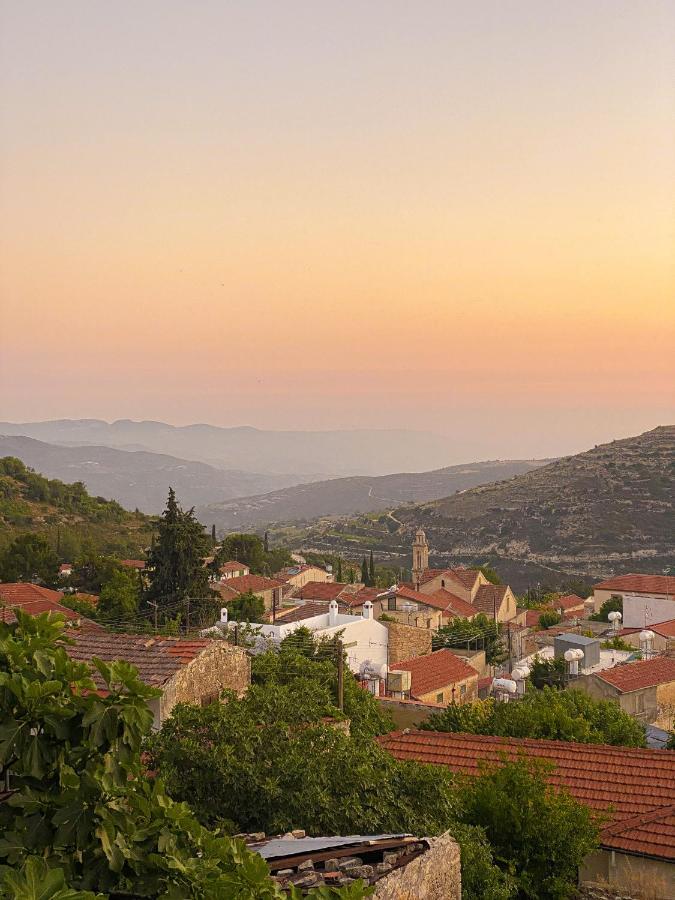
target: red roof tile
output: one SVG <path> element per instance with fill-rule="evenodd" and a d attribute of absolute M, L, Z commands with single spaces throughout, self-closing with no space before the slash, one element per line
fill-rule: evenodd
<path fill-rule="evenodd" d="M 443 588 L 428 596 L 436 600 L 442 605 L 443 611 L 447 611 L 455 616 L 466 618 L 470 618 L 476 615 L 477 611 L 471 604 L 459 597 Z"/>
<path fill-rule="evenodd" d="M 567 611 L 579 609 L 584 609 L 584 599 L 574 594 L 570 594 L 559 598 L 553 601 L 552 607 L 559 610 L 560 609 Z"/>
<path fill-rule="evenodd" d="M 330 601 L 339 598 L 343 592 L 347 592 L 352 586 L 344 583 L 334 582 L 322 582 L 310 581 L 295 592 L 293 596 L 300 599 L 305 600 Z"/>
<path fill-rule="evenodd" d="M 170 679 L 177 671 L 197 657 L 213 641 L 205 640 L 186 640 L 156 636 L 151 637 L 126 634 L 76 632 L 72 634 L 75 643 L 65 647 L 67 653 L 73 659 L 89 663 L 94 656 L 108 662 L 124 659 L 138 669 L 141 680 L 147 684 L 160 686 Z M 94 671 L 94 680 L 99 688 L 105 687 L 99 675 Z"/>
<path fill-rule="evenodd" d="M 121 561 L 120 565 L 127 567 L 142 570 L 146 568 L 146 563 L 142 560 L 127 559 Z"/>
<path fill-rule="evenodd" d="M 498 616 L 501 604 L 508 589 L 508 585 L 483 584 L 479 588 L 474 599 L 473 604 L 476 610 L 494 618 L 495 610 Z"/>
<path fill-rule="evenodd" d="M 259 575 L 249 574 L 250 575 L 238 576 L 226 580 L 227 587 L 239 594 L 251 591 L 254 593 L 271 590 L 283 586 L 278 580 L 264 577 Z"/>
<path fill-rule="evenodd" d="M 234 560 L 230 560 L 225 563 L 219 567 L 219 571 L 223 573 L 233 571 L 245 571 L 249 569 L 249 567 Z"/>
<path fill-rule="evenodd" d="M 671 751 L 526 739 L 509 739 L 492 736 L 410 731 L 392 733 L 377 738 L 381 745 L 399 759 L 414 759 L 421 762 L 448 766 L 453 771 L 473 775 L 478 774 L 480 762 L 500 763 L 502 753 L 515 757 L 520 753 L 552 761 L 556 768 L 548 777 L 553 785 L 567 788 L 576 799 L 597 810 L 611 811 L 611 823 L 602 833 L 601 846 L 630 853 L 648 853 L 656 858 L 675 859 L 675 829 L 672 825 L 673 805 L 675 801 L 675 754 Z"/>
<path fill-rule="evenodd" d="M 675 600 L 675 576 L 641 574 L 637 573 L 631 573 L 610 578 L 594 586 L 596 590 L 613 590 L 631 593 L 642 593 L 671 594 Z"/>
<path fill-rule="evenodd" d="M 407 670 L 411 672 L 411 696 L 416 698 L 473 676 L 477 678 L 477 671 L 448 649 L 441 649 L 424 656 L 420 656 L 399 662 L 392 666 L 393 671 Z"/>
<path fill-rule="evenodd" d="M 329 604 L 325 601 L 308 601 L 299 606 L 288 609 L 277 609 L 275 620 L 276 624 L 284 624 L 292 622 L 300 621 L 320 615 L 326 615 L 329 611 Z M 338 611 L 341 613 L 348 613 L 348 607 L 340 601 L 338 604 Z M 265 617 L 267 621 L 271 622 L 272 616 L 271 612 L 268 612 Z"/>
<path fill-rule="evenodd" d="M 675 681 L 675 659 L 667 657 L 655 657 L 648 660 L 642 660 L 621 664 L 598 672 L 596 676 L 605 682 L 614 686 L 621 692 L 628 692 Z"/>
<path fill-rule="evenodd" d="M 30 583 L 1 583 L 0 588 L 0 620 L 9 623 L 17 621 L 11 609 L 19 608 L 31 615 L 38 615 L 44 613 L 62 614 L 69 622 L 78 622 L 90 629 L 104 630 L 102 626 L 59 602 L 63 599 L 63 594 L 59 592 Z"/>

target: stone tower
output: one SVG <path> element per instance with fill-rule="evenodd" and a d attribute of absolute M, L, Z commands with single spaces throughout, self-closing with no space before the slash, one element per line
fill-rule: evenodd
<path fill-rule="evenodd" d="M 413 543 L 412 552 L 412 579 L 416 589 L 418 588 L 423 574 L 429 567 L 429 549 L 424 530 L 418 527 Z"/>

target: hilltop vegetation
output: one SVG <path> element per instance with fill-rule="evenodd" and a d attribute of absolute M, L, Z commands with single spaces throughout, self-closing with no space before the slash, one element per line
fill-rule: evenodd
<path fill-rule="evenodd" d="M 67 484 L 61 481 L 48 479 L 30 469 L 15 457 L 0 458 L 0 548 L 6 546 L 18 535 L 24 533 L 41 533 L 61 558 L 72 560 L 86 550 L 122 556 L 138 557 L 150 541 L 153 519 L 139 512 L 129 512 L 116 502 L 100 497 L 92 497 L 81 482 Z"/>
<path fill-rule="evenodd" d="M 507 480 L 474 488 L 434 502 L 398 508 L 388 514 L 336 522 L 324 520 L 301 537 L 305 544 L 320 549 L 357 551 L 364 546 L 385 552 L 392 559 L 408 554 L 412 532 L 420 524 L 425 530 L 437 563 L 487 561 L 496 566 L 503 578 L 524 589 L 529 581 L 554 581 L 573 575 L 593 577 L 624 571 L 659 571 L 675 562 L 675 519 L 673 508 L 675 461 L 675 426 L 663 426 L 641 435 L 603 445 Z"/>

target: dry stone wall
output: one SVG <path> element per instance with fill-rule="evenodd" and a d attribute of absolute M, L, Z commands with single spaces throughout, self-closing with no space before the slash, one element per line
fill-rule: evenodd
<path fill-rule="evenodd" d="M 389 632 L 388 638 L 389 646 L 388 651 L 390 668 L 394 667 L 396 663 L 410 658 L 430 654 L 432 649 L 432 635 L 431 630 L 396 622 L 384 622 Z"/>

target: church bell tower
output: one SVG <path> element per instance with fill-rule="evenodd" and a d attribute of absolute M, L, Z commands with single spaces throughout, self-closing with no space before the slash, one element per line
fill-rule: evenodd
<path fill-rule="evenodd" d="M 412 578 L 415 588 L 418 589 L 423 573 L 429 568 L 429 549 L 424 530 L 418 527 L 413 543 L 412 550 Z"/>

